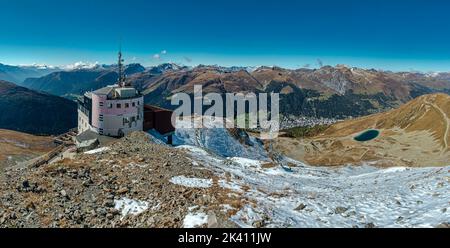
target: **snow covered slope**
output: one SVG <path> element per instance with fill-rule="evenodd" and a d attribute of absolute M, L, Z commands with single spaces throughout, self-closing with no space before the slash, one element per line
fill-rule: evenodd
<path fill-rule="evenodd" d="M 194 163 L 214 171 L 219 177 L 220 186 L 229 189 L 231 193 L 247 199 L 249 203 L 235 210 L 230 219 L 241 227 L 434 227 L 450 222 L 450 167 L 440 168 L 409 168 L 401 167 L 382 169 L 368 165 L 356 167 L 314 167 L 280 155 L 275 162 L 270 160 L 262 144 L 253 138 L 243 139 L 251 141 L 250 145 L 240 141 L 239 137 L 222 128 L 207 128 L 220 123 L 208 120 L 201 129 L 177 129 L 174 141 L 179 149 L 187 150 Z M 224 206 L 224 211 L 233 209 L 230 205 Z"/>
<path fill-rule="evenodd" d="M 236 133 L 233 135 L 231 130 L 217 127 L 223 127 L 223 120 L 218 118 L 214 119 L 211 117 L 203 117 L 203 128 L 177 128 L 173 141 L 175 146 L 184 145 L 188 145 L 200 147 L 213 153 L 225 157 L 243 157 L 261 160 L 267 160 L 267 154 L 262 143 L 254 137 L 249 136 L 244 132 L 237 130 L 232 130 Z M 187 127 L 190 120 L 178 121 L 176 126 Z M 199 123 L 201 121 L 201 117 L 196 117 L 193 122 Z"/>
<path fill-rule="evenodd" d="M 201 148 L 190 146 L 181 146 L 180 149 L 186 149 L 196 161 L 213 170 L 219 175 L 231 175 L 231 180 L 223 185 L 229 185 L 230 190 L 256 203 L 246 205 L 230 218 L 241 227 L 263 226 L 268 227 L 435 227 L 441 224 L 450 222 L 450 167 L 442 168 L 400 168 L 380 169 L 368 165 L 360 167 L 324 168 L 312 167 L 290 159 L 285 159 L 292 167 L 292 172 L 288 172 L 279 166 L 264 168 L 262 161 L 235 157 L 231 158 L 222 158 L 210 154 Z"/>

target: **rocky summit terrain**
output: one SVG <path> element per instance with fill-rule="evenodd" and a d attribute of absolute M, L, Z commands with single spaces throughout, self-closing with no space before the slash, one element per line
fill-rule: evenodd
<path fill-rule="evenodd" d="M 293 139 L 289 138 L 279 138 L 276 142 L 275 148 L 288 156 L 313 165 L 331 166 L 338 165 L 371 163 L 381 166 L 406 166 L 410 167 L 439 166 L 447 166 L 450 162 L 450 96 L 445 94 L 433 94 L 420 97 L 394 110 L 382 113 L 336 123 L 314 137 Z M 361 142 L 354 139 L 360 134 L 372 129 L 380 132 L 379 136 L 372 140 Z"/>
<path fill-rule="evenodd" d="M 224 210 L 221 204 L 230 204 L 237 207 L 245 203 L 245 200 L 237 196 L 228 195 L 229 190 L 219 187 L 216 176 L 210 171 L 193 162 L 185 152 L 153 143 L 146 133 L 135 133 L 97 153 L 79 154 L 72 160 L 65 160 L 37 168 L 22 168 L 12 167 L 6 170 L 1 177 L 0 190 L 0 227 L 179 227 L 192 225 L 196 219 L 205 220 L 203 227 L 229 227 L 235 225 L 228 220 L 233 211 Z M 193 177 L 201 182 L 201 178 L 212 179 L 210 187 L 198 187 L 194 188 L 182 186 L 169 181 Z M 199 215 L 189 214 L 195 210 L 204 213 Z"/>
<path fill-rule="evenodd" d="M 448 227 L 450 218 L 449 203 L 450 167 L 434 168 L 413 168 L 399 167 L 383 169 L 366 165 L 355 167 L 315 167 L 279 155 L 275 161 L 264 155 L 263 144 L 251 138 L 247 142 L 233 141 L 235 136 L 227 130 L 201 130 L 177 130 L 175 137 L 180 146 L 174 147 L 165 146 L 158 138 L 145 133 L 134 133 L 108 146 L 89 151 L 36 168 L 10 167 L 0 174 L 0 227 L 204 227 L 366 227 Z"/>

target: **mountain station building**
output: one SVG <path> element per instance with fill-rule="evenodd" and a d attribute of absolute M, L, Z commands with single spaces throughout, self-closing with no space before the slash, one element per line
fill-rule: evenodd
<path fill-rule="evenodd" d="M 91 92 L 85 93 L 83 97 L 78 100 L 78 133 L 82 133 L 88 130 L 90 130 L 102 135 L 114 137 L 122 137 L 132 132 L 143 130 L 144 108 L 144 97 L 133 87 L 110 86 Z"/>
<path fill-rule="evenodd" d="M 78 122 L 76 142 L 78 146 L 84 143 L 89 146 L 109 137 L 116 138 L 123 137 L 133 132 L 138 131 L 155 132 L 166 138 L 168 143 L 171 143 L 171 137 L 175 129 L 171 122 L 172 111 L 159 108 L 154 106 L 144 105 L 144 96 L 130 84 L 125 82 L 125 77 L 123 72 L 122 57 L 121 51 L 119 54 L 119 78 L 117 84 L 105 87 L 85 94 L 77 100 L 78 104 Z"/>

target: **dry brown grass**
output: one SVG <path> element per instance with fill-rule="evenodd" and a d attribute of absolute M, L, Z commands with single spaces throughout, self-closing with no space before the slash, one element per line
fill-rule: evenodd
<path fill-rule="evenodd" d="M 11 156 L 12 157 L 20 160 L 21 157 L 32 158 L 46 153 L 50 151 L 55 147 L 53 143 L 53 138 L 51 137 L 36 136 L 32 135 L 9 130 L 0 129 L 0 164 L 6 160 Z"/>

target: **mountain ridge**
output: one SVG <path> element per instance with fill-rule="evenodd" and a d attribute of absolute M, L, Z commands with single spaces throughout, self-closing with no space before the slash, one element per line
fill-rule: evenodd
<path fill-rule="evenodd" d="M 48 135 L 64 133 L 77 126 L 77 107 L 75 102 L 56 96 L 45 93 L 35 91 L 16 85 L 12 83 L 0 80 L 0 128 L 13 130 L 33 134 L 44 135 Z"/>
<path fill-rule="evenodd" d="M 145 72 L 129 78 L 130 82 L 139 82 L 139 87 L 142 87 L 147 101 L 168 108 L 173 108 L 168 98 L 174 94 L 180 92 L 192 94 L 194 85 L 202 85 L 204 93 L 260 93 L 276 92 L 281 94 L 280 111 L 286 115 L 305 116 L 331 118 L 345 118 L 361 116 L 384 111 L 397 107 L 421 95 L 439 92 L 450 93 L 450 78 L 435 76 L 431 77 L 427 74 L 386 72 L 338 66 L 338 67 L 325 66 L 320 69 L 303 69 L 291 70 L 278 67 L 261 67 L 251 71 L 242 69 L 238 70 L 226 69 L 215 66 L 202 66 L 187 70 L 172 71 L 159 75 L 148 76 Z"/>
<path fill-rule="evenodd" d="M 84 68 L 66 71 L 61 71 L 55 72 L 40 78 L 29 78 L 24 81 L 23 86 L 35 90 L 46 92 L 57 96 L 80 95 L 84 94 L 87 91 L 91 91 L 116 83 L 118 79 L 117 65 L 105 66 L 99 65 L 93 68 Z M 126 66 L 124 71 L 126 75 L 131 75 L 145 71 L 145 68 L 139 64 L 130 64 Z"/>

